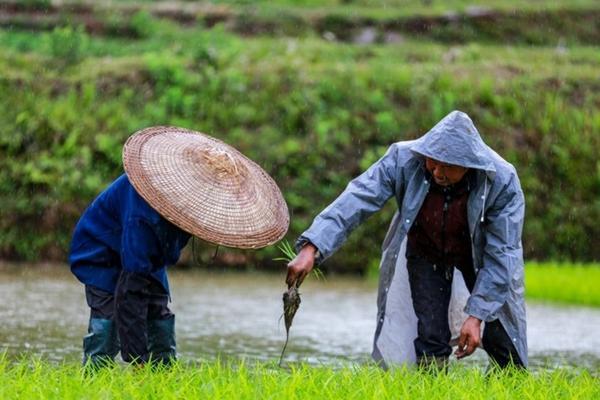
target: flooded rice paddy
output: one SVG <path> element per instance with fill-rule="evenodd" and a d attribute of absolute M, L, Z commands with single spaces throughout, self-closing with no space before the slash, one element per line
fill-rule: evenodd
<path fill-rule="evenodd" d="M 284 275 L 247 273 L 212 273 L 172 269 L 170 277 L 172 296 L 171 308 L 175 312 L 178 352 L 182 360 L 204 360 L 238 358 L 265 361 L 277 361 L 285 339 L 281 298 L 284 288 Z M 82 285 L 68 272 L 68 267 L 36 268 L 7 266 L 0 268 L 0 352 L 6 351 L 12 359 L 24 354 L 36 354 L 53 361 L 71 361 L 80 359 L 82 338 L 86 332 L 89 315 Z M 309 277 L 302 287 L 302 304 L 294 320 L 286 353 L 286 362 L 300 361 L 315 364 L 337 365 L 348 362 L 369 362 L 376 314 L 376 283 L 353 277 L 333 276 L 322 282 Z M 531 365 L 549 367 L 576 366 L 594 369 L 600 368 L 600 310 L 596 309 L 528 303 L 528 335 Z M 486 364 L 485 353 L 479 349 L 468 362 Z"/>

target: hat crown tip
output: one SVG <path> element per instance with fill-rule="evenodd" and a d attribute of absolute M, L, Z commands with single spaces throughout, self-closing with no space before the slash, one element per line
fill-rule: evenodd
<path fill-rule="evenodd" d="M 235 156 L 226 150 L 212 147 L 199 147 L 191 150 L 189 155 L 194 164 L 201 165 L 204 170 L 208 169 L 213 176 L 223 179 L 229 179 L 242 180 L 246 178 L 248 174 L 247 167 L 237 160 Z"/>

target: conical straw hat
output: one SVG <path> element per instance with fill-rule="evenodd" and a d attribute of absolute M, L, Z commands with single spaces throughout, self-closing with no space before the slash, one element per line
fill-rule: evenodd
<path fill-rule="evenodd" d="M 183 230 L 208 242 L 235 248 L 261 248 L 279 241 L 286 234 L 289 224 L 289 213 L 281 192 L 274 181 L 262 168 L 235 149 L 221 141 L 201 133 L 181 128 L 160 126 L 147 128 L 137 132 L 128 139 L 123 150 L 124 169 L 137 192 L 161 215 Z"/>

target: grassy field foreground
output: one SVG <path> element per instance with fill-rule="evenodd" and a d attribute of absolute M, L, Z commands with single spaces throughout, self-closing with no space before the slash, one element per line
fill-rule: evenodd
<path fill-rule="evenodd" d="M 588 371 L 546 371 L 533 374 L 525 373 L 499 373 L 488 377 L 480 370 L 461 367 L 451 368 L 447 373 L 438 374 L 402 369 L 385 372 L 375 366 L 351 366 L 336 370 L 325 367 L 298 366 L 289 371 L 267 364 L 246 364 L 239 362 L 231 364 L 207 363 L 199 365 L 178 365 L 169 370 L 155 372 L 148 368 L 135 369 L 120 366 L 87 376 L 77 364 L 54 366 L 41 361 L 25 360 L 12 364 L 0 356 L 0 398 L 5 399 L 83 399 L 129 398 L 162 399 L 204 398 L 217 399 L 241 398 L 256 399 L 276 398 L 281 399 L 325 398 L 362 399 L 368 398 L 487 399 L 553 399 L 558 398 L 581 399 L 600 398 L 600 386 L 598 378 Z"/>

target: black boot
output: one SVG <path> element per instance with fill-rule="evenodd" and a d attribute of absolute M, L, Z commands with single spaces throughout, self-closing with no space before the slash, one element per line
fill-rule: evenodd
<path fill-rule="evenodd" d="M 83 340 L 83 347 L 84 353 L 83 360 L 83 364 L 89 364 L 95 367 L 100 367 L 112 364 L 116 355 L 119 351 L 119 343 L 114 322 L 108 319 L 94 318 L 90 318 L 88 329 L 88 333 Z"/>
<path fill-rule="evenodd" d="M 148 321 L 148 343 L 151 362 L 156 365 L 169 365 L 176 360 L 175 322 L 175 316 L 171 315 L 168 319 L 156 319 Z"/>

